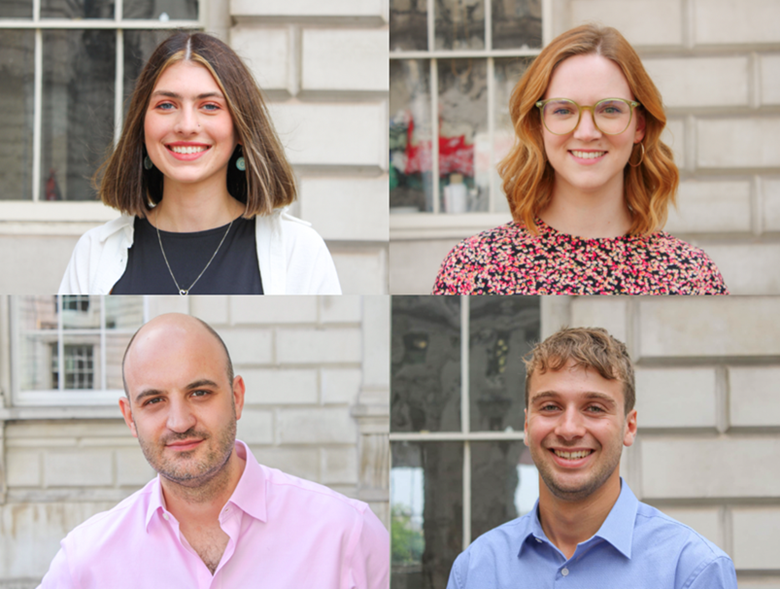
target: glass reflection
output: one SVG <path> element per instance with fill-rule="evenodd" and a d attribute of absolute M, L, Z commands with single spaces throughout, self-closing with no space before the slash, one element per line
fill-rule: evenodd
<path fill-rule="evenodd" d="M 107 30 L 43 30 L 43 105 L 41 181 L 40 200 L 89 200 L 97 198 L 91 183 L 91 177 L 104 158 L 106 150 L 113 144 L 114 112 L 115 32 Z"/>
<path fill-rule="evenodd" d="M 139 30 L 125 30 L 123 35 L 124 55 L 123 88 L 123 115 L 126 119 L 127 110 L 129 106 L 129 99 L 135 87 L 136 82 L 144 66 L 156 47 L 171 34 L 171 31 L 153 30 L 149 31 Z"/>
<path fill-rule="evenodd" d="M 430 112 L 431 108 L 429 78 L 429 62 L 422 60 L 392 60 L 390 64 L 390 122 L 389 140 L 390 154 L 390 208 L 394 212 L 432 211 L 431 152 L 431 142 L 432 132 Z"/>
<path fill-rule="evenodd" d="M 542 41 L 541 12 L 541 0 L 492 0 L 492 44 L 494 49 L 535 48 L 540 48 Z"/>
<path fill-rule="evenodd" d="M 436 0 L 434 9 L 435 21 L 434 27 L 435 35 L 434 45 L 436 50 L 445 49 L 460 50 L 485 48 L 485 17 L 484 0 Z"/>
<path fill-rule="evenodd" d="M 123 17 L 129 19 L 150 19 L 159 20 L 165 22 L 169 20 L 198 20 L 198 0 L 123 0 Z"/>
<path fill-rule="evenodd" d="M 487 63 L 484 59 L 438 60 L 440 137 L 439 142 L 439 161 L 441 208 L 442 212 L 459 213 L 474 211 L 487 211 L 489 204 L 489 188 L 490 158 L 487 116 Z"/>
<path fill-rule="evenodd" d="M 462 549 L 462 520 L 463 450 L 462 443 L 438 442 L 414 443 L 396 442 L 391 444 L 392 458 L 391 480 L 392 548 L 391 589 L 438 589 L 446 586 L 452 563 Z"/>
<path fill-rule="evenodd" d="M 415 50 L 424 50 L 428 49 L 427 34 L 427 0 L 390 0 L 389 22 L 390 38 L 390 51 Z"/>
<path fill-rule="evenodd" d="M 425 296 L 411 297 L 393 297 L 392 301 L 391 412 L 391 432 L 426 431 L 460 431 L 460 302 L 458 298 Z"/>
<path fill-rule="evenodd" d="M 525 447 L 522 441 L 493 441 L 489 442 L 472 442 L 471 447 L 471 477 L 472 483 L 471 504 L 472 540 L 490 530 L 529 512 L 538 497 L 538 476 L 535 468 L 530 460 L 530 453 Z"/>
<path fill-rule="evenodd" d="M 33 11 L 33 4 L 32 0 L 3 0 L 0 3 L 0 18 L 26 18 L 31 19 Z M 8 33 L 7 31 L 2 32 L 3 41 L 7 40 L 5 38 Z"/>
<path fill-rule="evenodd" d="M 525 367 L 522 358 L 539 338 L 540 328 L 539 300 L 535 297 L 471 297 L 470 302 L 470 427 L 472 431 L 522 431 L 524 422 Z"/>
<path fill-rule="evenodd" d="M 41 0 L 41 18 L 48 18 L 77 19 L 105 19 L 114 18 L 114 0 Z"/>
<path fill-rule="evenodd" d="M 0 86 L 3 90 L 0 94 L 0 127 L 3 131 L 3 140 L 0 144 L 0 200 L 28 200 L 32 198 L 31 182 L 33 129 L 34 73 L 34 32 L 30 30 L 4 30 L 0 36 Z"/>

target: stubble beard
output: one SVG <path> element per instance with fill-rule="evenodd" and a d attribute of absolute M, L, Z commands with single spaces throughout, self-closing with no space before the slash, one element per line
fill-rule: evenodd
<path fill-rule="evenodd" d="M 215 437 L 206 432 L 193 428 L 181 434 L 170 435 L 157 442 L 152 442 L 139 436 L 139 442 L 143 453 L 150 466 L 164 478 L 178 485 L 192 489 L 204 487 L 219 477 L 221 473 L 227 474 L 225 467 L 234 449 L 236 436 L 236 420 L 234 407 L 232 417 L 226 427 L 219 431 L 215 438 L 215 445 L 208 450 L 203 458 L 196 463 L 192 463 L 192 456 L 200 449 L 200 445 L 192 450 L 179 453 L 177 458 L 165 458 L 165 445 L 173 441 L 191 439 L 203 439 L 202 445 Z"/>
<path fill-rule="evenodd" d="M 567 485 L 565 483 L 565 476 L 555 470 L 556 466 L 552 464 L 553 457 L 548 456 L 551 450 L 541 447 L 537 449 L 531 446 L 531 456 L 544 483 L 554 497 L 566 501 L 580 501 L 587 498 L 600 489 L 615 471 L 619 465 L 622 447 L 617 445 L 617 451 L 611 450 L 605 453 L 603 445 L 598 451 L 603 453 L 600 464 L 595 465 L 587 475 L 585 480 Z"/>

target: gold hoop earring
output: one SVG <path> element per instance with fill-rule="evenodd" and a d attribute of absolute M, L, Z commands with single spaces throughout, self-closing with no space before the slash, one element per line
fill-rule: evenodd
<path fill-rule="evenodd" d="M 641 152 L 642 152 L 639 162 L 636 164 L 631 164 L 630 159 L 630 157 L 628 163 L 631 167 L 639 167 L 642 163 L 644 159 L 645 155 L 645 149 L 643 143 L 640 142 L 639 144 L 641 148 Z"/>

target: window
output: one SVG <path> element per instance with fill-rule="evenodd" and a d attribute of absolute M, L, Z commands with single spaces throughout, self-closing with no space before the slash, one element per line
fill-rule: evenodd
<path fill-rule="evenodd" d="M 538 474 L 523 444 L 523 422 L 525 369 L 522 358 L 540 338 L 540 303 L 537 297 L 396 297 L 392 298 L 391 439 L 392 588 L 431 589 L 446 586 L 453 559 L 479 535 L 530 510 L 538 495 Z"/>
<path fill-rule="evenodd" d="M 114 404 L 123 390 L 121 363 L 124 351 L 133 333 L 146 321 L 148 313 L 143 297 L 58 296 L 20 296 L 11 298 L 13 384 L 13 404 L 18 406 L 31 405 L 91 405 Z"/>
<path fill-rule="evenodd" d="M 418 226 L 417 221 L 396 213 L 502 213 L 508 218 L 508 208 L 495 167 L 511 147 L 514 137 L 508 110 L 509 97 L 514 86 L 542 45 L 542 0 L 390 0 L 390 189 L 391 225 L 397 227 Z"/>
<path fill-rule="evenodd" d="M 64 201 L 95 200 L 96 194 L 89 180 L 121 130 L 125 102 L 144 63 L 154 48 L 168 33 L 167 29 L 180 27 L 201 28 L 199 0 L 4 0 L 0 5 L 0 85 L 3 89 L 0 113 L 0 125 L 5 135 L 0 150 L 0 200 Z"/>

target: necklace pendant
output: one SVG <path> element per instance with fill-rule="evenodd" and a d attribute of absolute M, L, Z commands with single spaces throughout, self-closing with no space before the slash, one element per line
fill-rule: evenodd
<path fill-rule="evenodd" d="M 185 296 L 188 295 L 188 290 L 182 289 L 181 290 L 180 288 L 179 293 L 181 296 Z"/>

